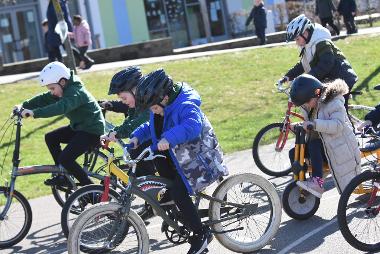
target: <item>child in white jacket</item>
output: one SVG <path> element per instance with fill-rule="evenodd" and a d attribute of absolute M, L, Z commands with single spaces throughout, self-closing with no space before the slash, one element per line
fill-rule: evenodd
<path fill-rule="evenodd" d="M 298 181 L 297 185 L 320 198 L 324 192 L 322 175 L 323 171 L 322 161 L 324 156 L 329 165 L 330 171 L 334 179 L 339 192 L 341 193 L 354 176 L 360 173 L 361 169 L 361 160 L 359 147 L 356 139 L 344 105 L 345 100 L 343 96 L 348 93 L 349 89 L 346 83 L 342 80 L 338 79 L 328 84 L 323 84 L 311 75 L 303 74 L 294 80 L 290 93 L 292 102 L 297 106 L 303 105 L 305 112 L 305 120 L 302 125 L 308 134 L 308 140 L 306 146 L 310 143 L 314 144 L 308 150 L 310 156 L 313 169 L 312 177 L 306 181 Z M 307 127 L 313 125 L 313 131 L 309 131 Z M 313 158 L 320 158 L 320 161 L 313 161 Z"/>

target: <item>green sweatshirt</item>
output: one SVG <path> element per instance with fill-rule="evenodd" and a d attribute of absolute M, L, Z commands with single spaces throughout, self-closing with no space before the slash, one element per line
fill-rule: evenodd
<path fill-rule="evenodd" d="M 148 121 L 149 121 L 149 110 L 146 110 L 139 114 L 135 112 L 135 108 L 129 108 L 128 112 L 128 116 L 124 121 L 122 125 L 115 127 L 113 131 L 117 131 L 116 137 L 119 138 L 128 138 L 133 131 L 142 124 Z"/>
<path fill-rule="evenodd" d="M 104 134 L 105 130 L 105 122 L 100 107 L 95 99 L 85 88 L 78 77 L 71 72 L 71 77 L 70 79 L 64 88 L 62 97 L 57 97 L 48 92 L 43 93 L 23 102 L 22 106 L 27 109 L 33 110 L 34 118 L 46 118 L 61 115 L 65 115 L 70 121 L 70 127 L 75 131 L 83 131 L 98 135 Z"/>

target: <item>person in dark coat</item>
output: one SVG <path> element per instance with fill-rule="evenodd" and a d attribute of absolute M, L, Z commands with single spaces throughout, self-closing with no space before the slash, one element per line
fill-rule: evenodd
<path fill-rule="evenodd" d="M 266 11 L 264 7 L 264 2 L 261 0 L 254 0 L 254 6 L 251 11 L 249 16 L 246 21 L 245 25 L 248 26 L 252 20 L 253 19 L 257 37 L 260 39 L 260 45 L 262 45 L 266 43 L 265 30 L 267 26 L 266 15 Z"/>
<path fill-rule="evenodd" d="M 333 19 L 333 14 L 336 10 L 335 6 L 334 5 L 331 0 L 316 0 L 316 10 L 315 14 L 318 15 L 319 18 L 323 27 L 326 27 L 327 23 L 331 28 L 333 28 L 336 34 L 339 35 L 340 33 L 339 28 L 334 24 Z"/>
<path fill-rule="evenodd" d="M 343 16 L 344 22 L 347 30 L 347 34 L 357 33 L 358 31 L 355 24 L 354 18 L 356 15 L 356 9 L 357 9 L 356 5 L 355 0 L 340 0 L 338 7 L 338 10 L 339 14 Z"/>
<path fill-rule="evenodd" d="M 49 3 L 47 10 L 47 14 L 46 14 L 48 22 L 48 31 L 46 37 L 46 41 L 48 49 L 48 52 L 50 52 L 49 57 L 49 61 L 52 62 L 58 60 L 56 61 L 62 62 L 63 60 L 62 55 L 60 51 L 60 47 L 62 44 L 60 36 L 55 32 L 55 28 L 58 22 L 57 16 L 54 7 L 53 2 L 50 0 Z M 68 9 L 66 4 L 67 0 L 59 0 L 60 5 L 63 13 L 63 15 L 68 27 L 68 31 L 72 33 L 73 29 L 71 21 L 69 17 Z"/>

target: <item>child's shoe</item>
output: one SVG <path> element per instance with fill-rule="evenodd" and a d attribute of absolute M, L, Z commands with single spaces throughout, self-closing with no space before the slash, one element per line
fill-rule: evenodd
<path fill-rule="evenodd" d="M 315 196 L 319 198 L 321 198 L 324 191 L 323 184 L 323 179 L 318 177 L 313 177 L 311 178 L 310 178 L 306 181 L 297 181 L 297 183 L 296 184 L 303 189 L 307 191 Z"/>

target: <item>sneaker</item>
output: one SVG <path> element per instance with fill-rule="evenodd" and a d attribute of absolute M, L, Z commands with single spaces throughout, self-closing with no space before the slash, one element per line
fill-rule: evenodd
<path fill-rule="evenodd" d="M 70 182 L 69 182 L 65 176 L 61 175 L 57 175 L 50 179 L 46 179 L 44 182 L 45 185 L 52 186 L 70 187 L 72 187 Z"/>
<path fill-rule="evenodd" d="M 296 184 L 303 189 L 307 191 L 315 196 L 319 198 L 321 198 L 324 191 L 324 188 L 323 188 L 321 183 L 319 182 L 317 177 L 313 177 L 311 178 L 310 178 L 306 181 L 297 181 L 297 183 Z"/>
<path fill-rule="evenodd" d="M 200 233 L 193 233 L 193 235 L 189 238 L 189 242 L 191 245 L 190 249 L 187 254 L 199 254 L 207 252 L 207 250 L 208 242 L 212 240 L 212 237 L 209 236 L 212 235 L 209 229 L 207 228 L 203 228 Z"/>

